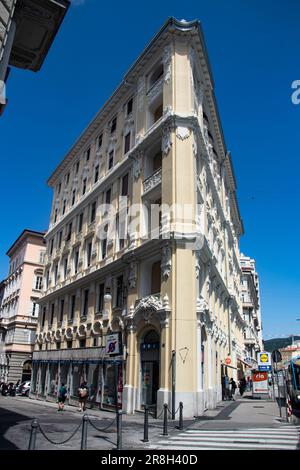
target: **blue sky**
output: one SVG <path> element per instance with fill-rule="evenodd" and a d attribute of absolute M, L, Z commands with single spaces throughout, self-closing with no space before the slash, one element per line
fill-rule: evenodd
<path fill-rule="evenodd" d="M 238 185 L 238 199 L 246 233 L 241 240 L 241 250 L 256 259 L 261 283 L 261 300 L 265 338 L 300 332 L 300 309 L 299 242 L 300 170 L 299 151 L 300 107 L 291 103 L 292 81 L 300 80 L 299 29 L 300 0 L 216 0 L 154 1 L 144 4 L 137 2 L 103 2 L 99 0 L 75 0 L 54 42 L 41 71 L 36 74 L 15 69 L 10 74 L 7 90 L 9 102 L 0 123 L 2 228 L 0 234 L 0 279 L 7 275 L 8 265 L 5 253 L 24 228 L 43 230 L 47 228 L 51 203 L 51 191 L 46 185 L 46 180 L 82 131 L 111 94 L 136 58 L 170 15 L 180 19 L 200 19 L 204 32 L 215 83 L 215 90 L 227 147 L 231 151 Z"/>

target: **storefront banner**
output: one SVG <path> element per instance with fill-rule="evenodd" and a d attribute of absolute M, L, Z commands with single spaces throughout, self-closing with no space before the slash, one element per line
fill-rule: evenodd
<path fill-rule="evenodd" d="M 120 333 L 114 333 L 106 336 L 106 354 L 110 356 L 111 355 L 118 355 L 122 354 L 122 350 L 120 338 Z"/>

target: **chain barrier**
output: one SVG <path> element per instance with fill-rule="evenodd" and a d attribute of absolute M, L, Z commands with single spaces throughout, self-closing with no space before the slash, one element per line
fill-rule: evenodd
<path fill-rule="evenodd" d="M 177 414 L 180 408 L 180 404 L 174 414 L 175 416 Z M 169 408 L 168 406 L 167 408 L 168 412 L 172 415 L 172 412 Z"/>
<path fill-rule="evenodd" d="M 91 426 L 97 431 L 100 432 L 104 432 L 108 429 L 115 423 L 117 418 L 115 417 L 113 421 L 107 426 L 106 427 L 101 429 L 102 428 L 99 428 L 91 421 L 89 417 L 88 416 L 88 421 Z"/>
<path fill-rule="evenodd" d="M 49 438 L 43 430 L 39 423 L 38 424 L 38 428 L 41 433 L 46 440 L 50 443 L 57 446 L 62 445 L 66 443 L 72 439 L 79 430 L 82 425 L 82 420 L 79 425 L 74 431 L 68 438 L 61 442 L 56 442 Z"/>

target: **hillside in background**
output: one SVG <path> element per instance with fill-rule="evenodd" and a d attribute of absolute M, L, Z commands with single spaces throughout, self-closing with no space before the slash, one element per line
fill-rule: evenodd
<path fill-rule="evenodd" d="M 292 337 L 290 336 L 291 337 L 281 338 L 275 338 L 263 341 L 265 351 L 271 352 L 277 349 L 283 348 L 287 346 L 292 344 Z M 294 342 L 300 340 L 300 336 L 294 336 Z"/>

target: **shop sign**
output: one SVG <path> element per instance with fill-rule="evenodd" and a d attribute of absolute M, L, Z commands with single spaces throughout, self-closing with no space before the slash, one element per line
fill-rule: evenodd
<path fill-rule="evenodd" d="M 121 355 L 122 353 L 121 334 L 119 333 L 113 333 L 106 336 L 106 354 L 110 356 L 115 355 Z"/>
<path fill-rule="evenodd" d="M 271 366 L 271 353 L 267 352 L 260 352 L 258 355 L 258 366 Z"/>
<path fill-rule="evenodd" d="M 253 394 L 257 393 L 258 394 L 264 393 L 268 393 L 268 374 L 267 372 L 255 371 L 252 375 L 253 390 Z"/>

